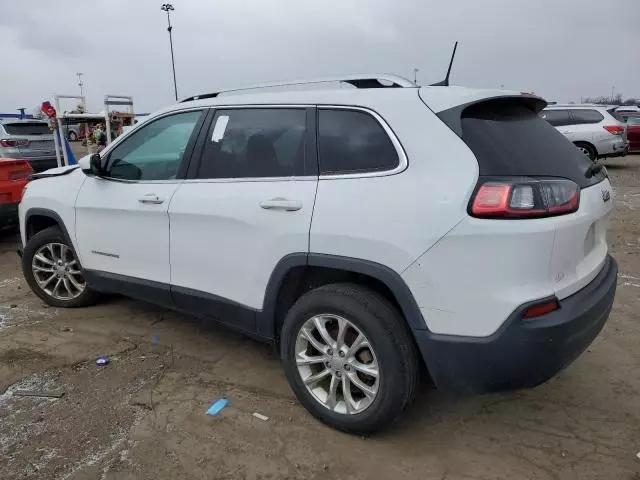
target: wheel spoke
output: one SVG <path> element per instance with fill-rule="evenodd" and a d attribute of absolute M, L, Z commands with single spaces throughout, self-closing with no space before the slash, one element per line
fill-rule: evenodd
<path fill-rule="evenodd" d="M 311 331 L 303 327 L 301 333 L 304 337 L 313 347 L 315 349 L 319 352 L 324 353 L 327 349 L 327 345 L 323 345 L 320 341 L 315 338 Z"/>
<path fill-rule="evenodd" d="M 67 292 L 69 297 L 73 297 L 74 296 L 72 291 L 71 288 L 69 280 L 67 278 L 63 278 L 63 285 Z"/>
<path fill-rule="evenodd" d="M 332 375 L 329 389 L 329 393 L 327 399 L 327 405 L 330 409 L 334 409 L 337 403 L 337 388 L 340 383 L 340 379 L 336 375 Z"/>
<path fill-rule="evenodd" d="M 331 375 L 331 373 L 329 369 L 325 369 L 320 372 L 312 375 L 303 380 L 305 384 L 306 385 L 311 387 L 313 386 L 323 379 L 330 375 Z"/>
<path fill-rule="evenodd" d="M 316 328 L 322 338 L 329 347 L 334 348 L 335 346 L 335 340 L 331 336 L 327 330 L 325 325 L 327 321 L 322 318 L 324 317 L 314 317 L 313 321 Z"/>
<path fill-rule="evenodd" d="M 297 365 L 310 365 L 314 364 L 323 363 L 325 357 L 321 356 L 308 356 L 304 353 L 300 353 L 297 358 L 296 361 Z"/>
<path fill-rule="evenodd" d="M 52 266 L 54 265 L 54 262 L 43 255 L 41 254 L 36 254 L 35 256 L 34 254 L 34 259 L 44 264 Z"/>
<path fill-rule="evenodd" d="M 84 289 L 84 285 L 80 284 L 73 276 L 74 275 L 69 275 L 68 278 L 69 282 L 76 288 L 78 292 L 80 292 Z"/>
<path fill-rule="evenodd" d="M 54 267 L 44 267 L 37 265 L 33 265 L 33 269 L 36 271 L 40 272 L 53 273 L 55 272 L 53 268 Z"/>
<path fill-rule="evenodd" d="M 342 388 L 346 409 L 347 414 L 351 414 L 355 409 L 355 402 L 353 399 L 351 392 L 351 383 L 348 376 L 346 374 L 342 379 Z"/>
<path fill-rule="evenodd" d="M 61 249 L 60 256 L 60 258 L 64 261 L 62 262 L 66 262 L 67 256 L 68 250 L 69 252 L 69 247 L 68 247 L 65 245 L 61 245 L 60 251 Z"/>
<path fill-rule="evenodd" d="M 55 296 L 56 296 L 56 293 L 61 284 L 62 284 L 63 280 L 62 278 L 59 278 L 54 287 L 52 291 L 52 295 Z"/>
<path fill-rule="evenodd" d="M 343 317 L 338 317 L 338 332 L 336 342 L 337 349 L 341 349 L 344 345 L 345 334 L 346 334 L 348 327 L 348 323 Z"/>
<path fill-rule="evenodd" d="M 372 387 L 366 384 L 354 373 L 348 373 L 349 381 L 359 389 L 366 397 L 372 399 L 375 395 L 377 390 Z"/>
<path fill-rule="evenodd" d="M 38 282 L 42 288 L 46 287 L 55 277 L 56 279 L 56 274 L 54 273 L 52 273 L 52 275 L 46 279 L 44 280 L 38 280 Z"/>
<path fill-rule="evenodd" d="M 356 360 L 353 360 L 349 362 L 350 367 L 366 375 L 376 378 L 378 377 L 379 372 L 377 363 L 375 361 L 370 364 L 365 364 Z"/>
<path fill-rule="evenodd" d="M 351 346 L 350 346 L 348 351 L 346 355 L 349 358 L 355 355 L 359 349 L 360 349 L 366 346 L 370 346 L 368 341 L 364 335 L 360 333 Z"/>

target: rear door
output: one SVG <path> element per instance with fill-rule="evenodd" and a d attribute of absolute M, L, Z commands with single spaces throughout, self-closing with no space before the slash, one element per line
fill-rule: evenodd
<path fill-rule="evenodd" d="M 199 160 L 192 163 L 188 177 L 175 193 L 169 209 L 171 227 L 170 252 L 172 296 L 180 307 L 225 321 L 245 330 L 255 330 L 254 316 L 241 313 L 262 309 L 267 283 L 277 264 L 286 256 L 293 253 L 307 253 L 309 248 L 309 233 L 317 186 L 317 163 L 315 141 L 315 119 L 312 108 L 300 107 L 265 107 L 220 108 L 216 111 L 211 123 L 199 141 Z"/>

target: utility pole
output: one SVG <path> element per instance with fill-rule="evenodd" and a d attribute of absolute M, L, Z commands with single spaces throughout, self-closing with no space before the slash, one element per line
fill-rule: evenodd
<path fill-rule="evenodd" d="M 79 86 L 82 99 L 82 107 L 85 112 L 86 112 L 86 100 L 84 96 L 84 91 L 83 86 L 84 88 L 84 82 L 83 84 L 82 79 L 83 73 L 81 72 L 76 73 L 76 74 L 78 78 L 78 86 Z"/>
<path fill-rule="evenodd" d="M 168 27 L 167 30 L 169 34 L 170 46 L 173 77 L 175 100 L 178 101 L 177 85 L 175 67 L 174 53 L 172 39 L 172 26 L 170 20 L 170 12 L 175 10 L 172 4 L 166 3 L 161 6 L 161 10 L 165 11 L 167 14 Z"/>

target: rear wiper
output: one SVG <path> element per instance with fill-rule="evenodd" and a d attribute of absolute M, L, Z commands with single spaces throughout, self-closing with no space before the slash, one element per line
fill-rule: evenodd
<path fill-rule="evenodd" d="M 591 178 L 592 177 L 598 173 L 604 168 L 604 164 L 600 162 L 596 161 L 595 160 L 588 168 L 585 173 L 585 177 L 587 178 Z"/>

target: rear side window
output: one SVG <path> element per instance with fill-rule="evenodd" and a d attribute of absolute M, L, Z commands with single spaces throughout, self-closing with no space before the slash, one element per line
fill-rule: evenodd
<path fill-rule="evenodd" d="M 617 120 L 621 122 L 625 122 L 625 118 L 616 108 L 612 108 L 607 110 L 608 113 Z"/>
<path fill-rule="evenodd" d="M 547 121 L 550 124 L 554 126 L 562 126 L 571 124 L 571 119 L 570 119 L 568 110 L 544 110 L 540 113 L 540 117 Z"/>
<path fill-rule="evenodd" d="M 7 134 L 14 135 L 23 135 L 27 136 L 32 135 L 47 135 L 52 133 L 46 123 L 38 122 L 21 122 L 19 123 L 5 123 L 3 126 Z"/>
<path fill-rule="evenodd" d="M 570 113 L 573 120 L 572 124 L 594 124 L 599 123 L 605 118 L 602 114 L 596 110 L 584 109 L 571 109 Z"/>
<path fill-rule="evenodd" d="M 301 176 L 305 174 L 306 128 L 306 111 L 302 109 L 274 108 L 243 108 L 217 110 L 206 139 L 197 177 L 206 179 L 215 178 L 252 178 Z"/>
<path fill-rule="evenodd" d="M 370 114 L 362 111 L 339 109 L 320 109 L 318 113 L 318 133 L 320 174 L 342 174 L 385 171 L 395 169 L 399 164 L 398 152 L 381 124 Z"/>
<path fill-rule="evenodd" d="M 493 177 L 508 176 L 528 176 L 568 178 L 583 188 L 599 182 L 605 177 L 604 170 L 588 179 L 585 175 L 590 163 L 571 142 L 529 108 L 521 103 L 507 100 L 490 100 L 467 108 L 462 114 L 462 138 L 474 153 L 478 161 L 480 175 Z"/>

